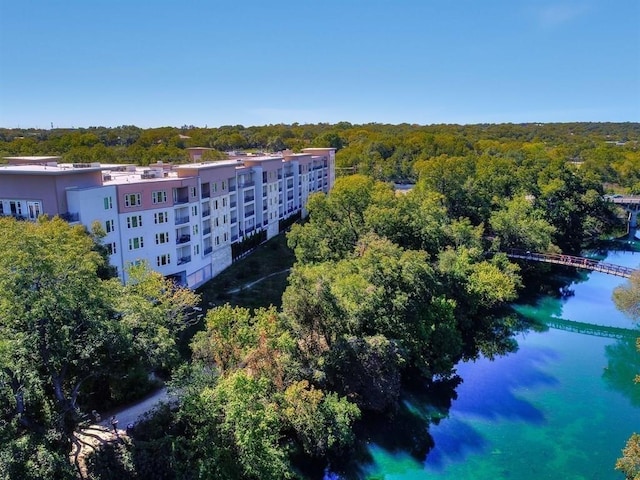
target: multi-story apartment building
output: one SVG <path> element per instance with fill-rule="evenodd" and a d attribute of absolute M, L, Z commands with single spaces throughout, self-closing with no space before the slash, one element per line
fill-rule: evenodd
<path fill-rule="evenodd" d="M 312 192 L 328 192 L 335 180 L 335 148 L 309 148 L 298 154 L 288 153 L 267 156 L 235 155 L 226 160 L 185 164 L 175 166 L 159 163 L 143 168 L 130 165 L 72 164 L 59 163 L 60 157 L 7 157 L 8 164 L 0 167 L 0 213 L 34 221 L 39 215 L 60 216 L 68 221 L 89 227 L 98 221 L 106 233 L 103 242 L 122 281 L 126 281 L 126 266 L 145 259 L 152 268 L 194 289 L 213 277 L 232 263 L 232 245 L 258 232 L 270 238 L 279 233 L 280 221 L 298 213 L 306 216 L 305 204 Z M 191 158 L 198 159 L 204 149 L 190 149 Z"/>

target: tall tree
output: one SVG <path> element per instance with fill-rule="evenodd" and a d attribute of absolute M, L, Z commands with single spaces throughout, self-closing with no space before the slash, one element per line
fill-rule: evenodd
<path fill-rule="evenodd" d="M 116 279 L 104 280 L 99 276 L 105 260 L 95 248 L 94 239 L 80 226 L 72 226 L 57 217 L 52 220 L 42 216 L 37 223 L 15 221 L 11 218 L 0 218 L 0 234 L 3 239 L 3 254 L 0 258 L 0 393 L 3 407 L 0 411 L 2 423 L 11 433 L 9 442 L 2 442 L 2 458 L 22 444 L 31 442 L 54 455 L 67 456 L 76 427 L 86 418 L 83 407 L 90 389 L 101 383 L 114 383 L 137 365 L 141 354 L 146 366 L 153 367 L 163 366 L 162 356 L 170 356 L 175 347 L 171 336 L 185 309 L 193 305 L 197 297 L 193 293 L 174 288 L 171 282 L 141 267 L 132 272 L 135 283 L 123 287 Z"/>

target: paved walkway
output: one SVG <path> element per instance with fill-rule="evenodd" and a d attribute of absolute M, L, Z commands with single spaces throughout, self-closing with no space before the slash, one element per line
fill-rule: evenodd
<path fill-rule="evenodd" d="M 81 429 L 74 434 L 72 451 L 70 457 L 81 478 L 87 478 L 85 459 L 89 453 L 97 451 L 101 445 L 122 441 L 127 438 L 126 427 L 129 423 L 136 424 L 145 413 L 149 412 L 160 403 L 171 401 L 166 388 L 162 387 L 135 404 L 110 412 L 106 412 L 99 423 L 93 423 Z M 117 431 L 114 431 L 109 419 L 114 415 L 118 421 L 117 426 Z"/>
<path fill-rule="evenodd" d="M 233 294 L 238 293 L 243 290 L 248 289 L 270 277 L 288 272 L 292 269 L 288 268 L 283 270 L 269 274 L 256 280 L 242 285 L 242 286 L 226 291 L 227 294 Z"/>

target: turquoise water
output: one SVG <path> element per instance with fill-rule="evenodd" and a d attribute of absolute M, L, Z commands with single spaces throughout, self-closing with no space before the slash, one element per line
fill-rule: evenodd
<path fill-rule="evenodd" d="M 365 467 L 366 478 L 392 480 L 429 479 L 481 480 L 515 479 L 519 480 L 562 479 L 624 479 L 613 467 L 627 439 L 634 432 L 640 432 L 640 386 L 633 385 L 633 376 L 640 371 L 640 355 L 635 351 L 633 338 L 618 339 L 550 328 L 542 332 L 529 331 L 517 337 L 519 348 L 517 352 L 491 361 L 484 359 L 458 365 L 458 372 L 464 381 L 456 388 L 457 395 L 444 419 L 428 428 L 435 445 L 421 459 L 399 450 L 391 451 L 376 443 L 367 445 L 372 462 Z M 534 306 L 514 305 L 520 313 L 542 322 L 552 316 L 572 321 L 633 329 L 637 327 L 616 309 L 611 299 L 612 290 L 626 280 L 598 273 L 589 273 L 578 283 L 571 285 L 576 295 L 565 299 L 546 297 Z M 640 266 L 640 254 L 619 252 L 608 255 L 606 262 L 635 267 Z"/>

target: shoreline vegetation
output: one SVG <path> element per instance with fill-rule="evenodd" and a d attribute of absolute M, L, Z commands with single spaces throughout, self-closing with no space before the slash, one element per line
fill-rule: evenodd
<path fill-rule="evenodd" d="M 501 249 L 520 248 L 531 251 L 577 253 L 584 247 L 625 228 L 614 205 L 604 200 L 605 188 L 633 193 L 640 175 L 639 124 L 580 124 L 456 126 L 337 125 L 210 129 L 214 138 L 196 137 L 202 129 L 187 129 L 199 143 L 221 148 L 217 135 L 292 131 L 271 146 L 290 146 L 296 140 L 338 147 L 337 162 L 349 174 L 338 178 L 330 194 L 309 197 L 307 221 L 293 225 L 285 240 L 296 258 L 280 301 L 269 301 L 271 306 L 244 303 L 259 290 L 224 294 L 269 273 L 259 272 L 262 263 L 250 255 L 236 265 L 235 278 L 221 276 L 197 291 L 206 311 L 202 327 L 181 336 L 189 348 L 164 341 L 182 330 L 156 330 L 165 318 L 144 302 L 154 290 L 131 291 L 128 303 L 105 301 L 117 326 L 124 317 L 146 343 L 154 369 L 172 377 L 168 385 L 183 399 L 177 409 L 164 408 L 134 428 L 132 438 L 89 457 L 87 466 L 90 478 L 144 478 L 206 478 L 275 479 L 320 476 L 327 465 L 351 479 L 363 474 L 349 458 L 362 458 L 358 438 L 377 435 L 374 419 L 394 415 L 412 443 L 404 447 L 420 455 L 430 448 L 429 415 L 411 410 L 400 400 L 421 382 L 448 393 L 431 398 L 454 398 L 456 385 L 455 365 L 459 360 L 502 355 L 517 348 L 512 333 L 527 326 L 503 308 L 526 290 L 534 293 L 548 275 L 549 266 L 510 262 Z M 24 457 L 29 449 L 43 448 L 49 457 L 40 467 L 62 479 L 75 476 L 62 465 L 65 432 L 55 424 L 56 403 L 44 389 L 32 391 L 30 409 L 43 409 L 41 423 L 61 435 L 60 443 L 46 443 L 41 433 L 24 426 L 11 408 L 2 412 L 14 428 L 4 435 L 0 463 L 10 473 L 26 472 Z M 32 285 L 9 259 L 0 264 L 1 286 Z M 176 129 L 139 132 L 122 126 L 140 138 L 149 138 L 149 155 L 172 139 Z M 262 246 L 280 272 L 292 260 L 280 240 Z M 6 366 L 22 366 L 13 349 L 21 340 L 19 329 L 0 357 Z M 4 288 L 0 303 L 2 315 L 17 304 L 16 289 Z M 391 180 L 415 180 L 415 188 L 403 195 L 396 195 Z M 4 136 L 0 151 L 34 143 Z M 9 405 L 15 405 L 15 392 L 6 381 L 0 391 Z M 37 224 L 66 232 L 68 228 L 56 220 Z M 196 300 L 184 298 L 180 308 L 161 312 L 185 312 Z M 77 404 L 79 408 L 92 408 L 91 390 Z M 7 219 L 0 227 L 18 231 L 20 223 Z M 283 285 L 283 278 L 275 274 L 271 296 Z M 43 374 L 36 369 L 27 371 L 34 379 Z M 161 298 L 153 306 L 164 306 L 170 299 Z M 317 136 L 298 136 L 315 129 Z M 97 135 L 83 131 L 64 135 Z M 18 322 L 1 328 L 21 328 Z M 33 319 L 42 322 L 48 311 Z"/>

